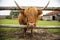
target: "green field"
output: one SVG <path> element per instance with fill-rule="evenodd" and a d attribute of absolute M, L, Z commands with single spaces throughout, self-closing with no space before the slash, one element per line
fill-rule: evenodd
<path fill-rule="evenodd" d="M 14 19 L 0 19 L 0 24 L 18 24 L 18 20 Z"/>
<path fill-rule="evenodd" d="M 60 26 L 60 22 L 56 21 L 42 21 L 38 20 L 36 24 L 42 26 L 40 25 L 44 26 L 51 25 L 57 26 Z M 19 24 L 18 21 L 19 20 L 13 19 L 0 19 L 0 24 Z"/>

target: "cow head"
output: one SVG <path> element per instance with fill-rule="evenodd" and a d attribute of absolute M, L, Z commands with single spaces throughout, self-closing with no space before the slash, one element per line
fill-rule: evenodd
<path fill-rule="evenodd" d="M 27 21 L 27 26 L 30 27 L 35 27 L 36 26 L 36 22 L 39 15 L 42 14 L 42 10 L 39 10 L 35 7 L 28 7 L 24 10 L 24 14 L 22 14 L 26 17 Z"/>

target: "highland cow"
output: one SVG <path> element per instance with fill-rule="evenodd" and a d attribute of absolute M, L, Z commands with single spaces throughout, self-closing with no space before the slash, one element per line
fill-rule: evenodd
<path fill-rule="evenodd" d="M 23 10 L 24 9 L 20 10 L 20 12 L 18 16 L 19 24 L 22 25 L 27 25 L 27 28 L 24 28 L 24 32 L 26 35 L 26 31 L 29 29 L 31 29 L 31 33 L 33 36 L 33 28 L 36 27 L 36 23 L 39 16 L 40 15 L 42 14 L 42 9 L 38 9 L 35 7 L 28 7 L 26 8 Z M 21 9 L 17 3 L 16 4 L 16 0 L 15 3 L 19 9 Z M 48 4 L 43 8 L 45 9 L 49 3 L 48 1 Z"/>

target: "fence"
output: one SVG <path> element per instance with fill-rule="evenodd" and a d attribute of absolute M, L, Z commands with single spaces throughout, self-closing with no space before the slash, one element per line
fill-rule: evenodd
<path fill-rule="evenodd" d="M 0 24 L 0 28 L 26 28 L 27 26 L 26 25 L 22 25 L 10 24 Z M 37 26 L 35 27 L 33 28 L 35 29 L 60 29 L 60 26 Z"/>
<path fill-rule="evenodd" d="M 16 7 L 0 7 L 0 10 L 21 10 L 27 8 L 25 7 L 20 7 L 23 9 L 20 9 Z M 60 11 L 60 7 L 48 7 L 44 9 L 42 10 L 56 10 Z M 38 9 L 42 8 L 41 9 L 44 7 L 37 7 Z"/>

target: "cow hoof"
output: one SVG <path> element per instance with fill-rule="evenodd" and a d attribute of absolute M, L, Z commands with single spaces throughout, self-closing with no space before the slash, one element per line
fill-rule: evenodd
<path fill-rule="evenodd" d="M 26 38 L 26 35 L 24 35 L 24 38 Z"/>

